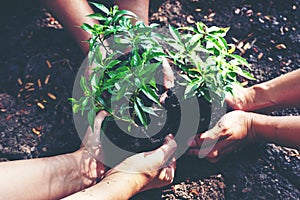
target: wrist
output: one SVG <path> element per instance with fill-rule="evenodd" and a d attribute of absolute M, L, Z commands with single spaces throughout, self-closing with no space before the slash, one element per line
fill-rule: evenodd
<path fill-rule="evenodd" d="M 273 124 L 271 123 L 272 121 L 271 116 L 268 116 L 260 114 L 253 113 L 251 114 L 252 122 L 251 130 L 253 137 L 254 137 L 256 142 L 264 142 L 269 141 L 269 134 L 275 131 Z"/>
<path fill-rule="evenodd" d="M 124 172 L 113 169 L 110 169 L 106 174 L 104 178 L 100 183 L 107 184 L 109 184 L 117 182 L 119 184 L 117 184 L 120 189 L 119 193 L 122 193 L 122 198 L 129 198 L 133 196 L 143 190 L 143 188 L 147 185 L 148 181 L 148 179 L 144 174 L 136 173 Z"/>
<path fill-rule="evenodd" d="M 251 97 L 250 101 L 251 101 L 249 108 L 249 110 L 257 110 L 267 108 L 274 106 L 275 106 L 275 104 L 271 97 L 270 91 L 271 85 L 270 85 L 267 83 L 261 83 L 263 84 L 258 84 L 253 86 L 249 88 L 250 97 Z"/>
<path fill-rule="evenodd" d="M 84 189 L 96 183 L 99 177 L 100 176 L 98 171 L 97 170 L 97 160 L 92 157 L 88 151 L 84 148 L 80 148 L 80 149 L 73 153 L 76 159 L 76 166 L 77 166 L 76 170 L 78 174 L 77 180 L 80 186 L 80 189 Z"/>

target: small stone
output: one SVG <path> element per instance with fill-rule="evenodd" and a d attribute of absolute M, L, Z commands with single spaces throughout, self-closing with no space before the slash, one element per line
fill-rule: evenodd
<path fill-rule="evenodd" d="M 244 193 L 250 192 L 251 190 L 251 188 L 247 187 L 245 188 L 243 188 L 242 191 Z"/>
<path fill-rule="evenodd" d="M 249 17 L 253 15 L 253 11 L 251 10 L 247 10 L 246 15 Z"/>
<path fill-rule="evenodd" d="M 187 22 L 191 24 L 194 24 L 195 22 L 194 17 L 191 15 L 190 14 L 187 18 Z"/>
<path fill-rule="evenodd" d="M 241 11 L 239 8 L 238 8 L 234 10 L 234 13 L 237 15 L 239 15 Z"/>
<path fill-rule="evenodd" d="M 259 179 L 262 180 L 266 179 L 267 177 L 267 175 L 265 174 L 259 174 Z"/>

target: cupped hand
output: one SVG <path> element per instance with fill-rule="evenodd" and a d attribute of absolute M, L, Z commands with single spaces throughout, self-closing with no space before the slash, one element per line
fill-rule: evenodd
<path fill-rule="evenodd" d="M 94 122 L 94 127 L 93 131 L 92 128 L 88 126 L 85 136 L 82 141 L 81 148 L 77 151 L 80 155 L 81 159 L 80 160 L 80 168 L 84 178 L 84 183 L 88 186 L 94 184 L 100 180 L 103 176 L 106 168 L 102 162 L 104 161 L 102 147 L 100 141 L 100 133 L 101 125 L 105 117 L 109 115 L 106 111 L 100 111 L 96 116 Z"/>
<path fill-rule="evenodd" d="M 145 152 L 137 154 L 126 159 L 114 168 L 109 171 L 106 176 L 116 173 L 120 173 L 123 175 L 134 178 L 134 176 L 139 188 L 143 191 L 149 189 L 158 188 L 167 185 L 173 182 L 176 167 L 176 163 L 175 159 L 173 155 L 177 147 L 177 145 L 172 135 L 167 135 L 163 145 L 157 149 L 149 152 Z"/>
<path fill-rule="evenodd" d="M 252 123 L 253 122 L 252 113 L 241 111 L 233 111 L 228 113 L 221 118 L 213 128 L 201 134 L 196 136 L 195 138 L 191 138 L 189 142 L 190 148 L 188 151 L 189 154 L 194 155 L 201 157 L 204 157 L 211 162 L 216 162 L 220 160 L 223 156 L 233 151 L 238 150 L 248 143 L 252 142 L 256 140 L 256 135 L 253 130 Z"/>
<path fill-rule="evenodd" d="M 238 85 L 234 85 L 233 88 L 233 95 L 229 93 L 226 94 L 226 98 L 225 99 L 228 105 L 235 110 L 240 110 L 249 111 L 254 109 L 255 105 L 255 96 L 254 91 L 250 88 L 243 88 L 242 86 Z"/>

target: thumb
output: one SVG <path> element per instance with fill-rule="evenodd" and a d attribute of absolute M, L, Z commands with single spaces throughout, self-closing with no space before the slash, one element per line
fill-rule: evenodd
<path fill-rule="evenodd" d="M 166 58 L 163 58 L 162 66 L 163 70 L 164 80 L 164 85 L 165 89 L 169 89 L 173 87 L 174 87 L 174 81 L 175 79 L 173 71 Z"/>
<path fill-rule="evenodd" d="M 165 139 L 164 143 L 161 147 L 156 150 L 155 149 L 155 154 L 158 153 L 163 153 L 163 158 L 161 166 L 165 165 L 171 158 L 175 152 L 177 148 L 177 144 L 174 139 L 173 135 L 169 134 L 169 135 L 165 137 Z"/>
<path fill-rule="evenodd" d="M 92 130 L 93 129 L 89 126 L 84 137 L 82 141 L 82 145 L 80 146 L 93 147 L 98 147 L 100 143 L 100 131 L 102 123 L 105 118 L 105 117 L 109 115 L 109 113 L 103 110 L 104 111 L 100 111 L 96 116 L 94 122 L 94 129 Z"/>
<path fill-rule="evenodd" d="M 103 110 L 99 112 L 96 116 L 94 122 L 94 133 L 99 134 L 100 134 L 100 131 L 102 123 L 105 118 L 105 117 L 109 115 L 109 113 Z"/>

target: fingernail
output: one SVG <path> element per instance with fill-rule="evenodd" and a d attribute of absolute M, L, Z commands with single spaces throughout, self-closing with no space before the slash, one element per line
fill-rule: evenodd
<path fill-rule="evenodd" d="M 168 134 L 168 138 L 169 137 L 172 139 L 174 139 L 174 136 L 172 134 Z"/>

